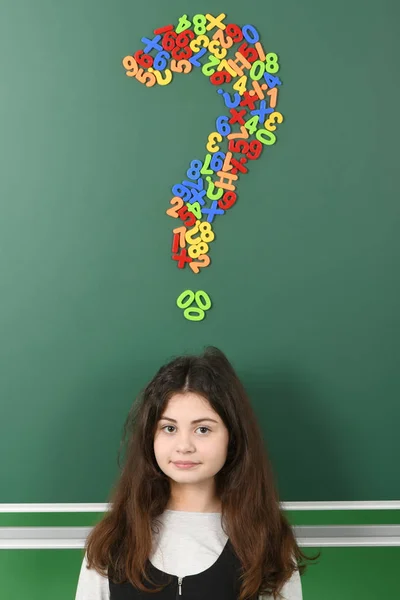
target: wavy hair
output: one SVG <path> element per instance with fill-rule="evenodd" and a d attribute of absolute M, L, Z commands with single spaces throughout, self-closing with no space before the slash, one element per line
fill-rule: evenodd
<path fill-rule="evenodd" d="M 242 383 L 224 353 L 217 348 L 209 345 L 201 355 L 180 356 L 162 366 L 133 403 L 125 422 L 118 460 L 121 473 L 110 494 L 110 509 L 92 529 L 85 543 L 88 566 L 106 577 L 111 570 L 114 583 L 129 581 L 138 590 L 150 592 L 142 581 L 142 577 L 155 586 L 146 572 L 146 562 L 151 554 L 153 523 L 165 510 L 170 497 L 170 480 L 158 466 L 154 453 L 153 445 L 157 424 L 170 398 L 177 393 L 193 392 L 205 398 L 224 423 L 229 433 L 228 449 L 225 464 L 215 476 L 216 492 L 221 504 L 223 527 L 242 566 L 241 584 L 239 600 L 249 600 L 260 594 L 272 594 L 276 599 L 284 584 L 297 569 L 302 575 L 307 567 L 306 561 L 312 561 L 320 556 L 307 557 L 298 546 L 292 529 L 281 509 L 273 474 L 256 417 Z M 121 448 L 125 449 L 124 466 L 120 465 Z M 160 591 L 166 586 L 161 585 L 153 589 L 153 593 Z"/>

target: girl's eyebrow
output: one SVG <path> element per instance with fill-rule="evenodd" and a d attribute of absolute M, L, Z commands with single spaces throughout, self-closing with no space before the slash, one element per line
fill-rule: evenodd
<path fill-rule="evenodd" d="M 218 421 L 215 420 L 211 418 L 200 418 L 202 419 L 197 419 L 192 421 L 191 424 L 195 424 L 200 422 L 209 421 L 218 424 Z M 160 419 L 161 420 L 166 420 L 170 421 L 174 423 L 176 423 L 178 422 L 174 419 L 165 416 Z"/>

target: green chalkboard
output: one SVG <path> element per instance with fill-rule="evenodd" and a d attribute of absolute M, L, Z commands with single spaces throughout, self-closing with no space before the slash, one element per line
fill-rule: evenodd
<path fill-rule="evenodd" d="M 0 12 L 1 82 L 0 340 L 0 502 L 104 502 L 118 470 L 116 461 L 122 426 L 133 399 L 162 363 L 178 354 L 200 350 L 210 343 L 225 351 L 242 378 L 258 416 L 276 474 L 282 500 L 388 500 L 400 498 L 398 424 L 400 420 L 399 327 L 399 152 L 398 3 L 367 0 L 252 2 L 116 1 L 3 0 Z M 121 59 L 143 47 L 141 37 L 151 37 L 155 28 L 177 21 L 182 14 L 226 12 L 231 23 L 256 25 L 266 48 L 280 57 L 279 111 L 284 115 L 274 146 L 268 146 L 240 180 L 237 205 L 215 222 L 210 266 L 196 275 L 171 259 L 173 219 L 166 215 L 173 185 L 183 180 L 191 159 L 203 159 L 208 136 L 226 110 L 221 97 L 199 69 L 175 78 L 170 86 L 149 88 L 126 76 Z M 188 322 L 175 302 L 184 289 L 206 290 L 214 304 L 202 322 Z"/>

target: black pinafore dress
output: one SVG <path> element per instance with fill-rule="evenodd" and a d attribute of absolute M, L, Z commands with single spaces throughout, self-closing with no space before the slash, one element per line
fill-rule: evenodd
<path fill-rule="evenodd" d="M 108 574 L 109 580 L 110 600 L 148 600 L 152 598 L 156 600 L 238 600 L 239 596 L 240 584 L 239 578 L 242 573 L 242 566 L 228 538 L 223 550 L 214 564 L 207 569 L 199 573 L 180 577 L 162 572 L 147 560 L 147 572 L 156 584 L 163 584 L 171 582 L 159 593 L 143 592 L 137 589 L 129 582 L 117 584 L 112 582 L 112 572 Z M 149 590 L 155 587 L 143 579 L 144 584 Z"/>

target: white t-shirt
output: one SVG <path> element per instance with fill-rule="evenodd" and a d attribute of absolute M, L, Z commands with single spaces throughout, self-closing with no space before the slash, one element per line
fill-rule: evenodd
<path fill-rule="evenodd" d="M 228 537 L 222 529 L 221 520 L 221 513 L 205 513 L 167 510 L 158 518 L 161 523 L 158 534 L 154 534 L 153 543 L 153 551 L 149 558 L 150 562 L 158 569 L 169 574 L 182 577 L 199 573 L 207 569 L 216 562 L 226 544 Z M 108 578 L 101 575 L 93 569 L 87 569 L 86 553 L 80 571 L 75 600 L 110 600 L 110 594 Z M 286 583 L 281 592 L 282 600 L 302 600 L 302 590 L 299 572 L 295 571 L 290 580 Z M 271 596 L 259 596 L 260 600 L 270 600 Z"/>

